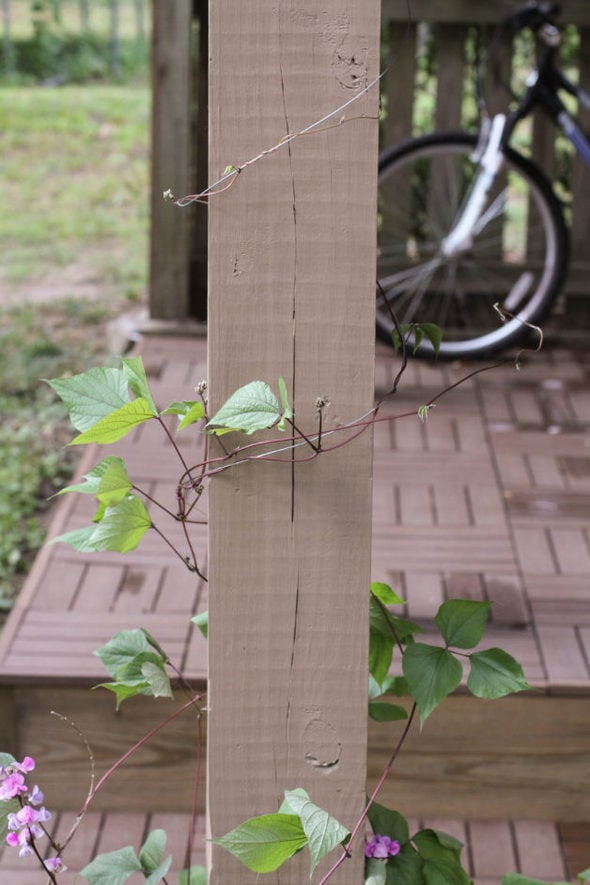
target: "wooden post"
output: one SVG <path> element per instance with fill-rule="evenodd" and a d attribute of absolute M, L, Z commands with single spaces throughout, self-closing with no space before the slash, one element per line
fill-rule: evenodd
<path fill-rule="evenodd" d="M 189 262 L 190 210 L 181 210 L 163 198 L 163 191 L 170 189 L 178 197 L 190 191 L 190 133 L 192 0 L 153 0 L 153 36 L 152 59 L 153 97 L 152 122 L 152 162 L 150 265 L 150 315 L 152 319 L 182 322 L 189 316 Z"/>
<path fill-rule="evenodd" d="M 315 801 L 351 827 L 364 805 L 366 767 L 368 588 L 370 578 L 371 436 L 369 431 L 349 445 L 304 464 L 267 462 L 248 463 L 218 476 L 210 486 L 210 584 L 208 806 L 210 835 L 217 838 L 249 817 L 278 810 L 285 789 L 304 787 Z M 325 419 L 329 429 L 367 413 L 373 400 L 377 123 L 377 87 L 334 118 L 370 116 L 300 137 L 241 173 L 232 188 L 209 202 L 209 374 L 211 411 L 242 384 L 261 378 L 277 389 L 277 376 L 284 375 L 299 426 L 308 432 L 317 427 L 316 398 L 329 398 Z M 210 4 L 210 179 L 217 179 L 228 164 L 239 165 L 359 94 L 378 71 L 379 0 L 276 0 L 217 0 Z M 259 881 L 229 854 L 213 845 L 209 881 L 218 885 Z M 308 858 L 303 852 L 267 882 L 296 885 L 309 880 Z M 334 882 L 362 881 L 362 839 Z M 346 438 L 345 432 L 325 438 L 326 447 Z M 299 448 L 297 458 L 312 455 L 311 448 Z"/>

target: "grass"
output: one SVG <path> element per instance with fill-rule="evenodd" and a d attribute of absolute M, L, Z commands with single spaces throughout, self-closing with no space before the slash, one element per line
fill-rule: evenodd
<path fill-rule="evenodd" d="M 0 89 L 0 171 L 4 184 L 4 197 L 0 204 L 0 238 L 4 244 L 0 289 L 0 555 L 0 608 L 9 608 L 44 535 L 50 496 L 67 481 L 74 466 L 74 454 L 62 446 L 72 435 L 62 406 L 41 379 L 80 372 L 109 358 L 104 324 L 142 297 L 146 282 L 148 219 L 148 88 L 143 87 L 95 86 L 48 89 L 13 87 Z M 72 264 L 83 267 L 97 282 L 98 299 L 72 297 L 77 290 L 54 285 Z M 44 298 L 44 281 L 52 278 L 51 299 Z"/>
<path fill-rule="evenodd" d="M 5 193 L 0 205 L 0 240 L 4 243 L 2 277 L 8 283 L 39 279 L 49 268 L 81 263 L 106 284 L 131 298 L 138 298 L 145 288 L 148 220 L 148 171 L 147 166 L 149 99 L 148 86 L 68 86 L 56 89 L 9 87 L 0 90 L 0 164 Z"/>

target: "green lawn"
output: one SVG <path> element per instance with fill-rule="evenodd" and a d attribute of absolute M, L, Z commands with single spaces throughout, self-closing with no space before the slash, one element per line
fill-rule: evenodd
<path fill-rule="evenodd" d="M 0 609 L 8 608 L 45 533 L 47 500 L 65 482 L 73 466 L 73 452 L 61 447 L 68 438 L 64 410 L 41 379 L 78 372 L 109 359 L 105 323 L 143 298 L 147 276 L 149 87 L 95 85 L 52 89 L 11 87 L 0 88 L 0 177 L 3 197 L 0 201 L 0 492 Z M 98 297 L 79 299 L 69 288 L 68 268 L 80 267 L 94 279 Z M 43 302 L 45 279 L 53 281 Z"/>
<path fill-rule="evenodd" d="M 3 245 L 0 272 L 0 291 L 9 283 L 38 279 L 53 268 L 80 264 L 99 275 L 107 288 L 115 288 L 119 294 L 135 300 L 145 289 L 148 224 L 148 168 L 149 90 L 147 86 L 67 86 L 59 88 L 7 87 L 0 90 L 0 173 L 3 184 L 3 198 L 0 202 L 0 241 Z"/>

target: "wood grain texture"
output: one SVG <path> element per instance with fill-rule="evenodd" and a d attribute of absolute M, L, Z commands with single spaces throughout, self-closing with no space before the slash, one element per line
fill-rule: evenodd
<path fill-rule="evenodd" d="M 276 810 L 286 789 L 300 786 L 349 825 L 363 806 L 366 735 L 364 718 L 358 715 L 366 706 L 367 636 L 365 629 L 369 578 L 371 437 L 368 433 L 350 446 L 307 464 L 274 463 L 245 465 L 213 482 L 210 489 L 210 625 L 209 811 L 212 835 L 218 836 L 251 815 Z M 372 406 L 374 353 L 373 302 L 375 248 L 377 129 L 377 92 L 373 89 L 343 116 L 372 116 L 298 139 L 241 173 L 233 188 L 210 204 L 209 261 L 209 373 L 212 410 L 240 385 L 260 377 L 276 388 L 279 374 L 285 378 L 298 425 L 309 430 L 316 426 L 315 400 L 322 395 L 331 401 L 325 417 L 329 429 L 366 412 Z M 298 3 L 222 0 L 210 9 L 210 177 L 215 178 L 227 163 L 240 164 L 338 107 L 357 93 L 377 74 L 379 4 L 307 0 Z M 256 877 L 214 848 L 211 883 L 256 882 Z M 309 873 L 305 856 L 280 872 L 280 883 L 300 883 Z M 347 877 L 361 876 L 362 857 L 347 864 Z"/>

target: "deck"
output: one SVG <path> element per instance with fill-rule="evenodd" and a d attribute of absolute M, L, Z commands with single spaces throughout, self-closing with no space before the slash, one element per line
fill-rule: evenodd
<path fill-rule="evenodd" d="M 562 349 L 550 349 L 525 361 L 518 373 L 510 363 L 473 377 L 441 398 L 424 423 L 416 415 L 419 406 L 474 368 L 411 363 L 396 396 L 383 406 L 382 414 L 415 413 L 375 427 L 373 578 L 390 582 L 407 601 L 407 615 L 428 628 L 437 607 L 446 598 L 458 596 L 494 600 L 488 645 L 499 645 L 518 657 L 536 691 L 495 703 L 477 701 L 460 692 L 432 716 L 422 735 L 414 734 L 383 800 L 418 818 L 435 813 L 463 832 L 477 885 L 499 883 L 499 866 L 549 878 L 571 877 L 590 862 L 590 761 L 590 443 L 590 358 Z M 88 691 L 104 674 L 92 652 L 119 630 L 143 626 L 152 632 L 195 686 L 205 686 L 206 645 L 189 616 L 207 607 L 206 585 L 185 570 L 161 542 L 144 542 L 131 554 L 79 555 L 63 545 L 44 546 L 0 638 L 0 744 L 43 760 L 38 770 L 51 806 L 67 816 L 84 798 L 88 774 L 87 755 L 75 730 L 49 713 L 53 709 L 71 718 L 91 742 L 100 772 L 154 723 L 153 701 L 136 699 L 116 715 L 110 694 Z M 185 715 L 132 758 L 115 783 L 96 798 L 94 837 L 120 827 L 137 835 L 150 825 L 149 816 L 184 814 L 189 806 L 185 766 L 192 756 L 193 718 Z M 206 375 L 205 339 L 149 336 L 140 345 L 158 404 L 191 397 L 194 385 Z M 173 502 L 176 473 L 154 428 L 144 427 L 108 451 L 126 457 L 136 484 Z M 88 523 L 93 509 L 87 497 L 70 495 L 60 501 L 51 530 L 52 535 Z M 392 741 L 386 726 L 370 728 L 369 777 L 374 777 Z M 376 396 L 390 388 L 396 367 L 387 348 L 377 345 Z M 199 555 L 206 558 L 206 531 L 204 526 L 194 536 Z M 90 450 L 85 469 L 100 461 L 101 451 Z M 175 707 L 173 702 L 158 701 L 163 716 Z M 15 875 L 9 881 L 22 885 L 37 880 Z M 191 443 L 186 456 L 198 459 L 198 443 Z M 68 766 L 67 785 L 61 773 Z"/>

